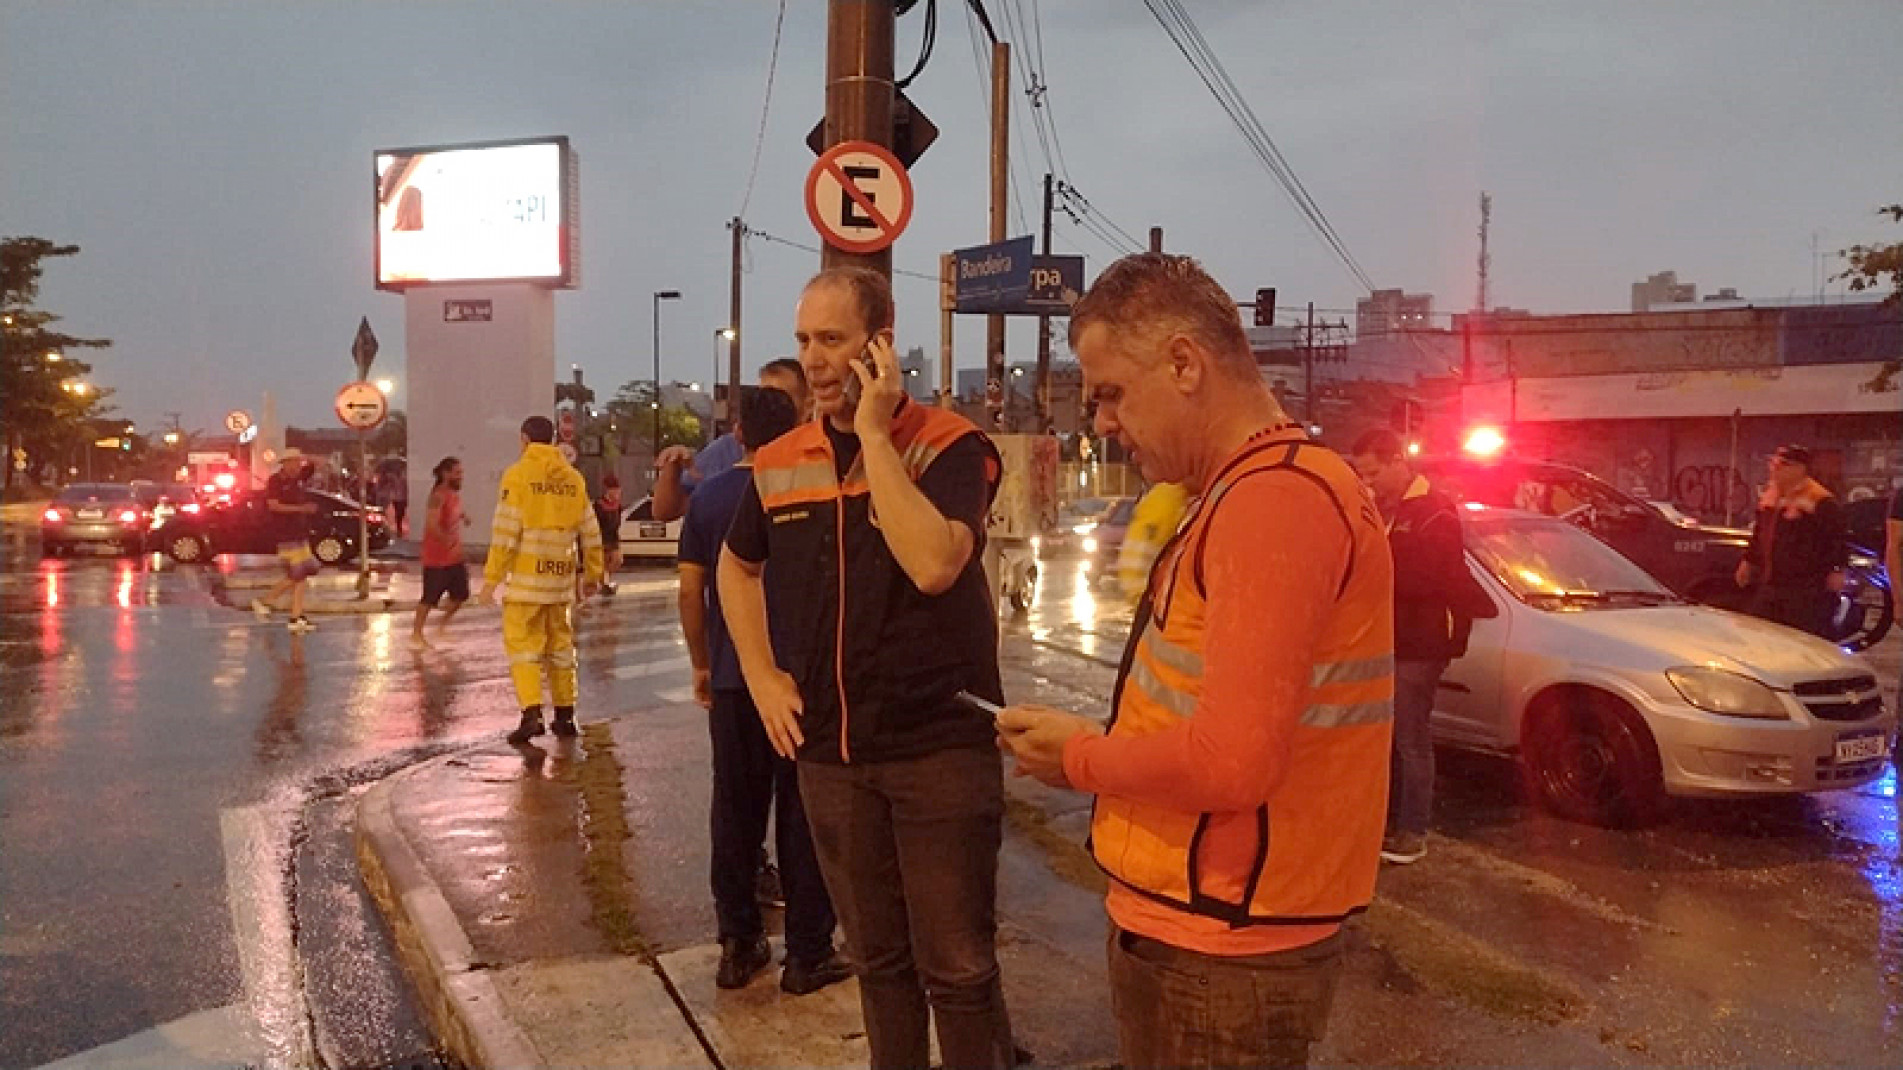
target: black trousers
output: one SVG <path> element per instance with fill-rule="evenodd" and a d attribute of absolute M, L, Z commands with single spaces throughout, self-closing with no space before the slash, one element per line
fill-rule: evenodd
<path fill-rule="evenodd" d="M 1793 588 L 1765 584 L 1760 587 L 1753 598 L 1749 611 L 1753 615 L 1828 639 L 1830 616 L 1836 602 L 1835 596 L 1821 586 Z"/>
<path fill-rule="evenodd" d="M 785 930 L 788 956 L 810 965 L 832 955 L 835 914 L 820 871 L 799 790 L 795 764 L 775 754 L 749 694 L 744 690 L 716 689 L 709 717 L 714 776 L 711 812 L 712 882 L 719 938 L 752 939 L 764 933 L 762 913 L 756 897 L 756 880 L 770 813 L 777 804 L 776 845 L 786 905 Z"/>

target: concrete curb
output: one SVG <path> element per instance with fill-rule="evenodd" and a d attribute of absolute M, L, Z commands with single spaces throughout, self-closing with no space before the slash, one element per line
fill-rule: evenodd
<path fill-rule="evenodd" d="M 399 958 L 417 986 L 434 1034 L 453 1056 L 474 1070 L 541 1070 L 549 1065 L 511 1015 L 485 963 L 476 960 L 473 947 L 447 901 L 395 821 L 390 797 L 403 779 L 468 751 L 458 751 L 427 761 L 383 780 L 365 794 L 357 806 L 356 849 L 365 884 L 393 931 Z"/>

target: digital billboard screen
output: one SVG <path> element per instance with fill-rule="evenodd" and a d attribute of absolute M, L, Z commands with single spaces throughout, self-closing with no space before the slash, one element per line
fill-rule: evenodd
<path fill-rule="evenodd" d="M 378 151 L 376 155 L 376 275 L 379 288 L 396 289 L 431 283 L 522 280 L 561 286 L 572 285 L 573 219 L 571 157 L 566 138 Z"/>

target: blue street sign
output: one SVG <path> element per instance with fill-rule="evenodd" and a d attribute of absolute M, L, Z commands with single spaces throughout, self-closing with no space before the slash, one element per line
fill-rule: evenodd
<path fill-rule="evenodd" d="M 1065 315 L 1081 296 L 1084 288 L 1084 260 L 1082 256 L 1068 255 L 1039 255 L 1034 258 L 1029 287 L 1024 301 L 1017 311 L 1033 314 Z"/>
<path fill-rule="evenodd" d="M 1005 313 L 1020 309 L 1030 287 L 1035 242 L 1030 235 L 998 243 L 954 251 L 955 311 L 962 313 Z"/>

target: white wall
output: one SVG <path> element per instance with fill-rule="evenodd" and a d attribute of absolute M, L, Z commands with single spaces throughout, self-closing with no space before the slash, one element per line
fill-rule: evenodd
<path fill-rule="evenodd" d="M 464 536 L 467 545 L 486 546 L 501 473 L 521 455 L 519 426 L 529 415 L 552 415 L 555 376 L 553 291 L 536 285 L 515 283 L 420 287 L 405 292 L 408 446 L 412 537 L 421 537 L 421 513 L 433 480 L 430 471 L 443 456 L 459 457 L 466 468 L 462 502 L 473 523 Z M 446 301 L 490 301 L 491 320 L 446 322 Z"/>

